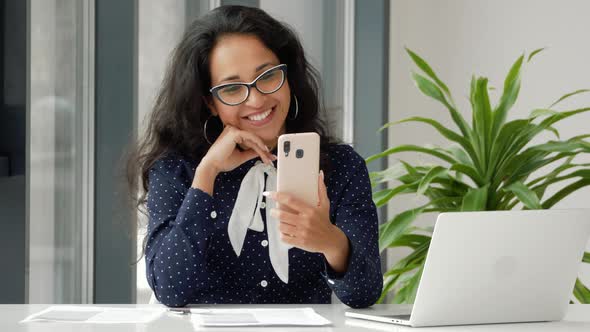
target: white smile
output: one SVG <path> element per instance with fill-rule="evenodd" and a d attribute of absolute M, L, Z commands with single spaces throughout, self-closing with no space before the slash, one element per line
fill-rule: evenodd
<path fill-rule="evenodd" d="M 272 111 L 272 109 L 271 109 L 261 113 L 259 113 L 254 115 L 248 116 L 248 119 L 252 121 L 260 121 L 265 119 Z"/>

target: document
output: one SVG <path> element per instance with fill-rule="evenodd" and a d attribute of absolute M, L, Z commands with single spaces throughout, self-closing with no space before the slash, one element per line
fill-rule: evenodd
<path fill-rule="evenodd" d="M 194 325 L 201 326 L 322 326 L 331 325 L 331 322 L 315 312 L 312 308 L 293 308 L 275 309 L 269 308 L 237 309 L 205 309 L 193 308 L 191 311 L 191 319 Z"/>
<path fill-rule="evenodd" d="M 77 323 L 97 323 L 101 324 L 138 323 L 148 323 L 160 316 L 166 309 L 134 308 L 93 307 L 87 306 L 52 306 L 44 310 L 29 316 L 19 323 L 24 323 L 38 321 L 66 322 Z"/>

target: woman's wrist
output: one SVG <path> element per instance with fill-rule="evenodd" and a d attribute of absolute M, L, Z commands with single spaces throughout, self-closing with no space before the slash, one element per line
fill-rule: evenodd
<path fill-rule="evenodd" d="M 348 264 L 350 251 L 349 242 L 347 237 L 341 229 L 334 225 L 333 224 L 334 230 L 334 235 L 332 240 L 327 242 L 331 243 L 330 244 L 323 254 L 331 268 L 335 271 L 339 273 L 344 273 L 348 268 Z"/>
<path fill-rule="evenodd" d="M 200 163 L 196 169 L 194 178 L 192 184 L 192 188 L 199 189 L 207 193 L 212 196 L 213 192 L 214 183 L 216 178 L 219 173 L 219 171 L 213 167 L 203 163 Z"/>

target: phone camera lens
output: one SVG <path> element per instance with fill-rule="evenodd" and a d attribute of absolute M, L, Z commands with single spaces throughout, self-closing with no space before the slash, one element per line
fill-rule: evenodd
<path fill-rule="evenodd" d="M 284 144 L 283 149 L 286 157 L 287 157 L 290 151 L 290 141 L 285 141 Z"/>
<path fill-rule="evenodd" d="M 302 149 L 297 149 L 296 152 L 296 158 L 301 159 L 299 158 L 303 158 L 304 154 L 304 150 Z"/>

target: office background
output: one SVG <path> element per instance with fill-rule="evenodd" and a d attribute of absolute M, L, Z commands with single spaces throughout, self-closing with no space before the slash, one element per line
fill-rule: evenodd
<path fill-rule="evenodd" d="M 259 7 L 296 28 L 312 62 L 323 76 L 325 102 L 333 133 L 352 144 L 361 155 L 368 156 L 396 143 L 418 144 L 443 142 L 435 132 L 407 124 L 381 134 L 375 132 L 383 123 L 419 114 L 450 124 L 441 108 L 422 96 L 413 85 L 409 75 L 412 66 L 402 47 L 410 47 L 427 59 L 453 91 L 463 111 L 467 112 L 467 83 L 472 73 L 488 76 L 497 88 L 512 62 L 524 51 L 549 46 L 525 72 L 521 94 L 512 116 L 526 116 L 534 107 L 545 106 L 564 93 L 580 88 L 590 88 L 590 45 L 585 41 L 590 25 L 585 16 L 590 10 L 590 1 L 478 0 L 232 0 L 0 0 L 2 64 L 1 68 L 0 155 L 0 252 L 5 263 L 0 278 L 0 303 L 145 303 L 149 295 L 142 262 L 136 264 L 145 221 L 124 203 L 127 194 L 120 171 L 121 159 L 130 140 L 141 133 L 170 54 L 188 22 L 220 4 L 239 4 Z M 559 126 L 566 138 L 585 132 L 590 122 L 590 113 Z M 586 207 L 590 190 L 581 190 L 557 207 Z M 405 196 L 380 214 L 392 215 L 414 198 Z M 566 106 L 589 105 L 590 96 L 580 96 Z M 395 261 L 401 252 L 391 250 L 384 258 L 384 264 Z M 590 284 L 590 270 L 583 265 L 582 280 Z M 372 170 L 382 169 L 384 164 L 370 164 Z M 432 224 L 432 218 L 425 217 L 420 223 Z"/>

